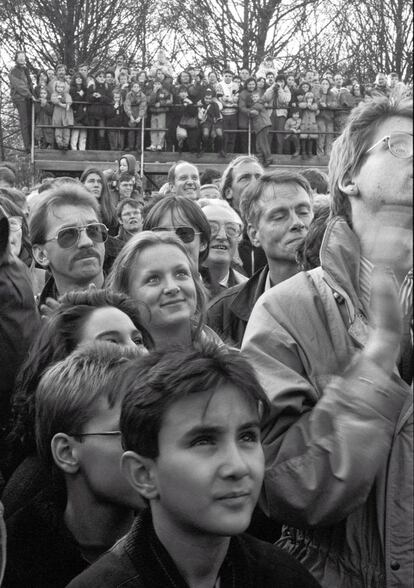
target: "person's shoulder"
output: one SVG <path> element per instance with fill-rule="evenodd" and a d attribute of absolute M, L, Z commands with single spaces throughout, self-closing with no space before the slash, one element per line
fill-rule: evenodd
<path fill-rule="evenodd" d="M 288 279 L 283 281 L 264 292 L 257 301 L 253 311 L 257 318 L 260 314 L 266 322 L 270 315 L 278 322 L 281 320 L 289 320 L 293 317 L 306 316 L 306 313 L 314 309 L 316 292 L 315 289 L 314 281 L 308 272 L 302 271 Z"/>
<path fill-rule="evenodd" d="M 247 534 L 242 534 L 237 539 L 245 556 L 245 560 L 253 573 L 257 588 L 272 588 L 276 585 L 280 588 L 290 588 L 293 586 L 303 588 L 320 588 L 319 584 L 306 568 L 292 556 L 281 549 L 272 544 L 258 539 Z"/>
<path fill-rule="evenodd" d="M 286 297 L 292 297 L 292 294 L 299 298 L 307 295 L 307 285 L 309 281 L 309 272 L 301 271 L 293 276 L 277 284 L 265 292 L 262 296 L 262 300 L 277 298 L 280 299 Z"/>
<path fill-rule="evenodd" d="M 68 584 L 67 588 L 121 588 L 133 588 L 144 588 L 144 584 L 141 575 L 132 562 L 125 548 L 127 536 L 119 540 L 108 552 L 103 555 L 89 567 L 76 577 Z"/>
<path fill-rule="evenodd" d="M 247 279 L 241 283 L 226 289 L 211 300 L 208 305 L 208 310 L 215 309 L 222 306 L 224 304 L 226 305 L 231 303 L 243 287 Z"/>

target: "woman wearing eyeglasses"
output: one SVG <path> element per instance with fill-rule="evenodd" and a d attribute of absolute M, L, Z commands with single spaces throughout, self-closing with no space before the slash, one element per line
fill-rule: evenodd
<path fill-rule="evenodd" d="M 154 341 L 155 348 L 160 348 L 191 345 L 195 342 L 209 338 L 219 341 L 213 331 L 204 325 L 205 305 L 206 301 L 205 292 L 198 272 L 184 244 L 177 235 L 169 231 L 154 232 L 144 231 L 129 240 L 119 254 L 108 277 L 107 284 L 109 288 L 122 292 L 134 299 L 146 309 L 142 311 L 143 323 Z"/>
<path fill-rule="evenodd" d="M 209 253 L 210 231 L 210 226 L 205 216 L 199 206 L 196 202 L 185 197 L 173 195 L 163 198 L 152 206 L 147 214 L 143 224 L 143 230 L 149 230 L 158 232 L 165 231 L 174 231 L 183 243 L 189 255 L 198 269 L 207 258 Z"/>

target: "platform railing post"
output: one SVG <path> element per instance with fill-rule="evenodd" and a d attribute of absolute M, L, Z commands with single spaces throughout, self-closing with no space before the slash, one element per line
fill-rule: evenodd
<path fill-rule="evenodd" d="M 35 108 L 34 101 L 32 98 L 31 103 L 31 164 L 34 165 L 34 155 L 35 135 Z"/>
<path fill-rule="evenodd" d="M 249 118 L 248 125 L 248 154 L 250 157 L 251 153 L 251 122 Z"/>
<path fill-rule="evenodd" d="M 142 180 L 144 173 L 144 143 L 145 123 L 145 115 L 142 119 L 141 124 L 141 131 L 140 152 L 140 174 L 141 180 Z"/>

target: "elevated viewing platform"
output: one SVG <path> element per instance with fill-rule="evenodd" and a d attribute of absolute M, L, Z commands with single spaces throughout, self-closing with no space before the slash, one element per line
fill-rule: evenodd
<path fill-rule="evenodd" d="M 33 160 L 34 166 L 36 171 L 44 170 L 63 175 L 65 172 L 80 173 L 87 167 L 96 167 L 102 170 L 113 167 L 115 160 L 119 159 L 125 151 L 99 151 L 95 150 L 75 151 L 70 150 L 66 151 L 51 149 L 34 149 Z M 224 158 L 215 153 L 205 153 L 200 156 L 185 151 L 181 155 L 177 152 L 145 152 L 141 154 L 134 151 L 132 153 L 141 164 L 144 176 L 166 175 L 170 167 L 175 161 L 182 159 L 194 163 L 201 172 L 208 168 L 214 168 L 221 172 L 226 168 L 231 159 L 240 154 L 232 154 Z M 280 155 L 272 154 L 273 163 L 268 169 L 290 170 L 295 169 L 299 170 L 310 167 L 315 167 L 327 172 L 328 158 L 315 156 L 304 159 L 300 156 Z"/>

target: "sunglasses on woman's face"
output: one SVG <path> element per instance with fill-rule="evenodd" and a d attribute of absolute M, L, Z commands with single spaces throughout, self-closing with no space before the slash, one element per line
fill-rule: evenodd
<path fill-rule="evenodd" d="M 92 223 L 82 226 L 61 228 L 55 236 L 44 241 L 48 242 L 56 240 L 59 246 L 64 249 L 72 247 L 78 243 L 82 231 L 85 231 L 88 238 L 96 243 L 103 243 L 107 240 L 108 234 L 108 229 L 103 223 Z"/>
<path fill-rule="evenodd" d="M 173 232 L 178 236 L 183 243 L 190 243 L 194 241 L 196 235 L 200 235 L 200 232 L 196 232 L 192 227 L 186 226 L 181 226 L 177 227 L 157 227 L 151 230 L 154 232 L 168 231 Z"/>

